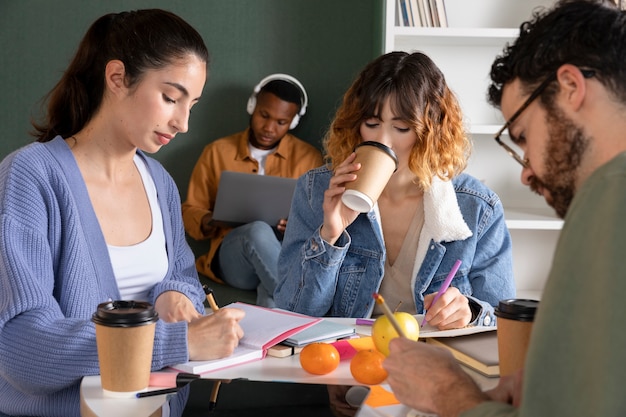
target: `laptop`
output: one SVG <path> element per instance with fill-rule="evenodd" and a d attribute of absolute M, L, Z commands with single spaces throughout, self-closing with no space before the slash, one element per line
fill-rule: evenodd
<path fill-rule="evenodd" d="M 259 220 L 265 222 L 273 227 L 277 225 L 280 219 L 287 219 L 297 179 L 227 171 L 221 173 L 213 214 L 213 222 L 217 224 L 224 224 L 230 226 L 236 226 Z"/>

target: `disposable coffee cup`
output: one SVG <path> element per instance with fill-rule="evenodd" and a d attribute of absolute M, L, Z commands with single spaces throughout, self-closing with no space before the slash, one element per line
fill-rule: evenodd
<path fill-rule="evenodd" d="M 361 167 L 356 173 L 357 177 L 355 181 L 349 182 L 345 185 L 346 189 L 342 197 L 342 202 L 348 207 L 353 210 L 364 213 L 371 211 L 391 176 L 396 170 L 398 166 L 398 161 L 397 157 L 392 149 L 381 143 L 372 141 L 367 141 L 359 144 L 355 149 L 356 157 L 354 162 L 360 163 Z"/>
<path fill-rule="evenodd" d="M 137 301 L 112 301 L 99 304 L 97 310 L 92 316 L 92 320 L 95 324 L 97 346 L 102 387 L 105 395 L 116 397 L 134 397 L 136 393 L 146 390 L 149 384 L 155 329 L 158 316 L 154 308 L 150 303 Z"/>
<path fill-rule="evenodd" d="M 500 301 L 498 307 L 494 310 L 497 317 L 497 334 L 500 376 L 504 376 L 513 374 L 524 367 L 525 360 L 535 315 L 539 302 L 535 300 L 523 299 L 509 299 Z"/>

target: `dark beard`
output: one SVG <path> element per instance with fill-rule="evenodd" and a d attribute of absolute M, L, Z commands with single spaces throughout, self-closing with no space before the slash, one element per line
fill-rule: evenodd
<path fill-rule="evenodd" d="M 561 110 L 555 107 L 547 108 L 546 122 L 549 127 L 548 131 L 549 139 L 546 148 L 544 162 L 546 172 L 543 179 L 532 177 L 530 181 L 530 189 L 536 192 L 541 189 L 546 189 L 550 194 L 552 200 L 547 203 L 553 207 L 560 218 L 565 217 L 576 192 L 575 185 L 578 174 L 578 170 L 585 152 L 588 148 L 590 141 L 581 128 L 565 116 Z"/>

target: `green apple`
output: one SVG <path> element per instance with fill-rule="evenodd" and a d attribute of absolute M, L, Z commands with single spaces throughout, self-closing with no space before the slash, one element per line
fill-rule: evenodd
<path fill-rule="evenodd" d="M 372 337 L 374 344 L 378 350 L 386 356 L 389 356 L 389 342 L 394 338 L 399 337 L 397 332 L 387 317 L 383 315 L 376 319 L 372 327 Z M 411 340 L 417 341 L 419 337 L 420 327 L 415 317 L 408 313 L 404 312 L 395 312 L 393 315 L 398 324 L 405 334 L 406 337 Z"/>

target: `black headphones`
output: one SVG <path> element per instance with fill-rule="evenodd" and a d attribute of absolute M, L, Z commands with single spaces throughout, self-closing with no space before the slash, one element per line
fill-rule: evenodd
<path fill-rule="evenodd" d="M 262 79 L 254 88 L 253 92 L 249 98 L 247 104 L 247 110 L 248 114 L 252 115 L 256 106 L 256 98 L 261 89 L 270 82 L 276 80 L 281 80 L 286 81 L 296 86 L 301 92 L 301 104 L 299 113 L 294 116 L 290 125 L 289 130 L 294 129 L 298 124 L 301 117 L 305 114 L 308 103 L 308 99 L 307 94 L 302 84 L 295 78 L 286 74 L 277 73 L 268 76 Z"/>

